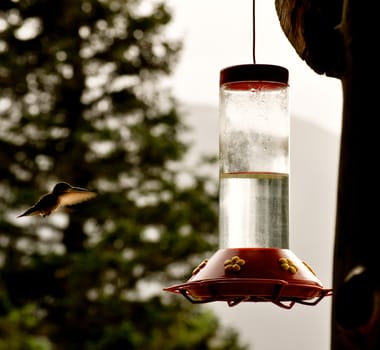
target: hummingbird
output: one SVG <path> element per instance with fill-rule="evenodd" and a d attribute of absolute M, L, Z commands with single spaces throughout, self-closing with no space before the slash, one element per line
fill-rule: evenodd
<path fill-rule="evenodd" d="M 44 195 L 31 207 L 17 217 L 29 216 L 38 215 L 45 217 L 49 215 L 60 207 L 73 205 L 94 198 L 97 194 L 84 188 L 74 187 L 69 184 L 65 182 L 60 182 L 56 184 L 51 192 Z"/>

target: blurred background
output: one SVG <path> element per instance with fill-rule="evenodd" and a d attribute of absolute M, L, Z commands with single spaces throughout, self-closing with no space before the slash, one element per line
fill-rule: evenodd
<path fill-rule="evenodd" d="M 0 7 L 0 349 L 208 349 L 212 350 L 275 349 L 329 349 L 330 301 L 328 297 L 314 307 L 298 305 L 287 311 L 268 303 L 243 303 L 231 308 L 221 303 L 194 306 L 182 297 L 161 291 L 163 287 L 186 281 L 194 267 L 217 250 L 218 186 L 218 92 L 219 70 L 226 66 L 252 62 L 252 1 L 194 1 L 190 2 L 142 0 L 21 1 L 3 0 Z M 341 106 L 340 81 L 315 74 L 296 54 L 281 31 L 272 2 L 256 1 L 256 62 L 282 65 L 290 71 L 291 114 L 290 249 L 311 265 L 324 285 L 331 286 Z M 15 218 L 60 181 L 98 192 L 94 200 L 59 211 L 46 218 L 35 217 Z"/>

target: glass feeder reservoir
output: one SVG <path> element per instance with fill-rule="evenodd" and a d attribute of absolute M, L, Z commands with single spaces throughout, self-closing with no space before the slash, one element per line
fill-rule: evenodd
<path fill-rule="evenodd" d="M 252 64 L 227 67 L 220 72 L 219 129 L 219 164 L 220 168 L 219 185 L 219 250 L 209 259 L 205 259 L 194 270 L 191 277 L 186 283 L 169 287 L 163 290 L 181 294 L 193 303 L 204 303 L 214 301 L 226 301 L 231 307 L 243 301 L 270 301 L 284 308 L 290 308 L 296 303 L 315 305 L 325 296 L 331 294 L 331 289 L 325 289 L 310 266 L 289 250 L 289 132 L 290 128 L 288 70 L 280 66 Z"/>
<path fill-rule="evenodd" d="M 288 248 L 289 213 L 288 208 L 289 157 L 288 146 L 289 134 L 288 71 L 282 67 L 266 65 L 245 65 L 226 68 L 220 72 L 220 103 L 219 107 L 220 121 L 220 217 L 219 230 L 220 248 L 234 248 L 269 247 Z"/>

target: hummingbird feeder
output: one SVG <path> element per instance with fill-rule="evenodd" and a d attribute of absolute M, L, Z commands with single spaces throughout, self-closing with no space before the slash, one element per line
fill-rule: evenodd
<path fill-rule="evenodd" d="M 243 302 L 271 302 L 281 307 L 289 309 L 296 303 L 315 306 L 324 296 L 331 295 L 331 289 L 325 289 L 311 267 L 295 255 L 289 248 L 289 133 L 290 127 L 288 70 L 281 66 L 262 64 L 256 64 L 254 59 L 254 64 L 246 64 L 227 67 L 220 71 L 219 99 L 219 250 L 209 259 L 205 259 L 193 270 L 192 275 L 187 282 L 165 288 L 165 291 L 181 294 L 193 304 L 217 301 L 226 301 L 230 307 Z"/>

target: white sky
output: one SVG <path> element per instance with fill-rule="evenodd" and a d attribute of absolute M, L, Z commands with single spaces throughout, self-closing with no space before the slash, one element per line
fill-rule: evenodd
<path fill-rule="evenodd" d="M 232 65 L 252 63 L 252 0 L 194 0 L 190 1 L 176 0 L 166 0 L 174 11 L 174 20 L 173 29 L 177 35 L 183 35 L 185 42 L 182 58 L 175 72 L 174 79 L 175 94 L 183 101 L 201 104 L 218 105 L 219 73 L 222 68 Z M 334 132 L 340 133 L 342 96 L 340 80 L 316 74 L 297 54 L 283 33 L 278 20 L 274 5 L 274 0 L 256 0 L 256 48 L 255 52 L 256 63 L 269 64 L 274 64 L 286 67 L 289 71 L 289 78 L 292 114 L 313 122 Z"/>
<path fill-rule="evenodd" d="M 283 33 L 278 20 L 273 0 L 256 0 L 256 63 L 274 64 L 286 67 L 289 71 L 290 99 L 290 108 L 293 119 L 294 137 L 292 180 L 293 185 L 291 207 L 291 250 L 317 268 L 319 278 L 326 287 L 331 287 L 332 262 L 339 138 L 341 126 L 342 97 L 340 80 L 318 75 L 301 60 Z M 219 107 L 219 73 L 222 68 L 232 65 L 252 63 L 252 0 L 166 0 L 173 10 L 174 18 L 172 29 L 176 36 L 183 36 L 185 40 L 181 59 L 172 80 L 174 94 L 187 105 Z M 317 350 L 328 350 L 330 343 L 330 315 L 331 299 L 323 300 L 316 306 L 295 305 L 291 310 L 284 310 L 269 303 L 243 303 L 231 308 L 223 303 L 212 303 L 211 307 L 217 312 L 222 323 L 231 325 L 240 330 L 242 339 L 250 344 L 250 350 L 300 349 Z M 200 143 L 215 136 L 217 125 L 205 122 L 203 114 L 198 120 L 203 121 L 196 134 Z"/>

